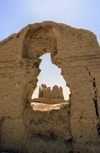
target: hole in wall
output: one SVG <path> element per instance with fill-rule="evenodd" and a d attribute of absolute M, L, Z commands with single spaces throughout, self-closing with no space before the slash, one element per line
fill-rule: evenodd
<path fill-rule="evenodd" d="M 38 75 L 40 71 L 38 67 L 39 66 L 39 62 L 36 61 L 36 65 L 35 65 L 31 68 L 35 68 L 35 66 L 37 70 L 36 72 L 36 76 L 38 76 L 37 88 L 35 90 L 36 84 L 36 82 L 34 86 L 34 81 L 28 83 L 30 84 L 27 85 L 26 94 L 26 101 L 29 101 L 30 103 L 34 102 L 32 100 L 33 98 L 35 103 L 36 102 L 45 103 L 51 104 L 50 100 L 49 102 L 46 101 L 47 99 L 55 101 L 54 103 L 52 101 L 52 104 L 57 104 L 57 102 L 60 103 L 60 101 L 62 98 L 64 103 L 69 97 L 70 92 L 69 88 L 66 87 L 66 83 L 61 74 L 61 63 L 58 59 L 56 55 L 57 55 L 58 51 L 57 47 L 57 43 L 56 36 L 53 30 L 51 28 L 53 27 L 48 27 L 51 29 L 47 30 L 43 27 L 38 29 L 37 28 L 36 32 L 33 30 L 29 31 L 26 36 L 23 44 L 23 48 L 22 57 L 24 58 L 28 58 L 29 60 L 33 60 L 34 63 L 34 60 L 39 58 L 42 56 L 42 62 L 40 66 L 41 72 L 39 76 Z M 50 96 L 43 96 L 42 98 L 46 99 L 45 100 L 45 102 L 40 100 L 40 90 L 39 86 L 41 86 L 43 95 L 45 94 L 43 86 L 40 85 L 42 84 L 46 84 L 46 91 L 48 88 L 49 92 L 48 92 Z M 56 96 L 54 96 L 55 94 L 53 93 L 56 89 L 57 93 L 56 91 Z M 33 90 L 34 92 L 32 96 L 32 89 L 33 87 Z M 36 97 L 39 101 L 35 101 Z M 30 40 L 30 38 L 31 34 L 32 36 Z M 51 56 L 50 58 L 50 54 L 51 52 Z M 32 87 L 30 89 L 30 85 Z M 29 67 L 31 65 L 30 63 Z M 58 65 L 59 68 L 57 68 Z M 67 86 L 70 87 L 70 85 Z M 53 63 L 54 63 L 54 65 L 52 64 Z M 57 66 L 55 66 L 56 64 Z M 56 88 L 55 86 L 56 84 Z M 52 63 L 51 62 L 52 61 Z"/>
<path fill-rule="evenodd" d="M 41 72 L 39 76 L 38 75 L 38 80 L 37 87 L 34 92 L 32 96 L 32 99 L 37 98 L 38 98 L 39 92 L 39 86 L 41 86 L 41 84 L 46 84 L 48 88 L 49 87 L 53 88 L 54 85 L 57 85 L 59 87 L 61 86 L 63 89 L 64 100 L 68 100 L 69 99 L 70 89 L 71 88 L 66 87 L 66 83 L 61 74 L 61 69 L 56 66 L 55 65 L 51 63 L 50 53 L 48 53 L 43 55 L 42 54 L 41 60 L 42 58 L 42 61 L 40 65 Z"/>
<path fill-rule="evenodd" d="M 46 106 L 46 110 L 47 109 L 51 107 L 51 109 L 60 107 L 60 105 L 59 104 L 62 103 L 68 102 L 69 98 L 70 90 L 70 88 L 66 87 L 66 83 L 61 74 L 61 69 L 56 66 L 53 64 L 52 64 L 51 60 L 50 53 L 47 53 L 45 54 L 41 57 L 42 61 L 40 65 L 41 72 L 39 76 L 38 75 L 38 80 L 37 87 L 34 92 L 31 98 L 32 99 L 32 103 L 31 103 L 32 105 L 35 101 L 34 107 L 35 109 L 35 105 L 37 107 L 42 104 L 45 103 L 43 100 L 42 102 L 43 98 L 42 98 L 41 102 L 39 101 L 40 99 L 35 100 L 37 99 L 35 98 L 39 98 L 39 86 L 40 88 L 41 84 L 45 84 L 46 86 L 51 88 L 52 91 L 54 89 L 52 88 L 56 85 L 57 85 L 59 89 L 61 86 L 63 90 L 62 90 L 64 98 L 63 100 L 62 100 L 58 98 L 57 101 L 54 97 L 52 102 L 51 98 L 48 102 L 46 100 L 46 103 L 43 107 L 44 109 Z M 50 104 L 53 104 L 52 107 Z M 46 105 L 48 105 L 49 103 L 49 106 Z M 42 108 L 42 106 L 40 107 Z M 58 102 L 58 105 L 57 104 Z"/>

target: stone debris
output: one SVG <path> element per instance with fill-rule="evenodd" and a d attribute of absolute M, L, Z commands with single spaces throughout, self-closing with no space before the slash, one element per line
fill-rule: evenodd
<path fill-rule="evenodd" d="M 32 102 L 31 105 L 33 109 L 34 110 L 45 111 L 49 111 L 47 112 L 54 110 L 58 110 L 64 108 L 68 105 L 70 104 L 67 102 L 63 103 L 65 102 L 58 104 L 51 104 L 53 105 L 49 104 L 47 104 L 41 103 L 43 104 L 40 103 Z"/>

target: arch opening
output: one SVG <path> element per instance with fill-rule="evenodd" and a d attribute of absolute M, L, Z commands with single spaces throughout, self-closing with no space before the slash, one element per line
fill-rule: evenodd
<path fill-rule="evenodd" d="M 39 90 L 40 89 L 36 88 L 37 86 L 37 81 L 38 83 L 38 86 L 40 86 L 40 82 L 46 84 L 46 85 L 52 87 L 50 88 L 48 87 L 51 92 L 51 89 L 53 94 L 54 90 L 55 89 L 52 89 L 53 85 L 54 85 L 56 85 L 54 88 L 55 88 L 60 91 L 61 91 L 62 95 L 63 95 L 62 87 L 59 87 L 60 86 L 63 86 L 59 84 L 61 82 L 63 83 L 60 84 L 63 84 L 64 88 L 64 97 L 62 99 L 64 100 L 68 100 L 68 93 L 66 97 L 66 94 L 68 92 L 70 95 L 70 92 L 68 88 L 66 86 L 66 84 L 64 80 L 61 75 L 58 76 L 60 76 L 60 82 L 59 80 L 57 74 L 60 73 L 61 69 L 57 69 L 56 65 L 57 66 L 59 67 L 57 68 L 61 68 L 61 63 L 58 59 L 57 56 L 58 52 L 57 45 L 57 37 L 52 28 L 53 27 L 49 27 L 43 28 L 45 27 L 39 27 L 39 28 L 34 30 L 34 29 L 29 30 L 25 37 L 23 44 L 23 47 L 22 58 L 26 59 L 27 63 L 27 72 L 29 72 L 29 80 L 27 81 L 26 90 L 26 101 L 27 101 L 31 102 L 32 98 L 34 98 L 34 96 L 33 95 L 32 97 L 33 91 L 35 96 L 36 94 L 37 90 Z M 37 79 L 41 70 L 40 68 L 39 70 L 39 66 L 41 62 L 41 59 L 38 57 L 41 57 L 48 56 L 48 52 L 49 54 L 49 58 L 47 58 L 47 62 L 46 60 L 45 66 L 47 66 L 47 70 L 45 70 L 45 73 L 52 74 L 52 72 L 50 72 L 50 66 L 48 66 L 46 65 L 51 63 L 52 60 L 52 64 L 51 64 L 53 67 L 55 69 L 54 67 L 56 67 L 55 73 L 56 71 L 60 71 L 54 74 L 56 75 L 53 75 L 53 78 L 49 78 L 50 75 L 43 74 L 45 75 L 43 76 L 47 76 L 43 79 L 46 80 L 46 77 L 49 82 L 49 83 L 43 81 L 42 82 L 40 78 L 38 79 Z M 52 83 L 54 84 L 50 84 L 51 80 L 56 81 Z M 66 87 L 67 89 L 67 91 L 66 93 L 65 90 Z M 50 58 L 50 52 L 51 54 L 51 61 Z M 56 97 L 59 99 L 61 99 L 62 98 Z M 55 99 L 54 97 L 50 99 Z M 37 97 L 36 95 L 35 97 L 36 99 Z M 40 80 L 39 83 L 38 80 L 39 80 Z M 42 72 L 40 75 L 41 76 Z M 57 83 L 55 82 L 58 81 Z M 49 69 L 49 73 L 48 71 Z M 55 80 L 54 78 L 55 76 Z M 57 86 L 58 85 L 58 88 Z"/>
<path fill-rule="evenodd" d="M 59 87 L 61 86 L 63 88 L 64 100 L 68 100 L 69 99 L 70 89 L 69 87 L 66 87 L 66 83 L 61 74 L 61 69 L 56 67 L 55 65 L 51 63 L 50 54 L 51 53 L 47 53 L 43 55 L 42 56 L 42 61 L 40 65 L 41 72 L 40 73 L 38 77 L 38 81 L 37 86 L 34 92 L 33 91 L 32 99 L 37 98 L 38 98 L 39 94 L 39 86 L 41 86 L 41 84 L 45 84 L 48 86 L 46 87 L 51 87 L 51 90 L 55 84 L 56 85 Z"/>
<path fill-rule="evenodd" d="M 51 63 L 50 54 L 51 53 L 47 53 L 43 55 L 42 56 L 42 63 L 40 65 L 41 72 L 39 76 L 38 77 L 38 81 L 37 86 L 35 90 L 32 95 L 31 100 L 31 104 L 34 108 L 35 109 L 41 109 L 45 110 L 54 109 L 60 109 L 62 103 L 69 103 L 70 88 L 68 87 L 66 87 L 66 83 L 61 74 L 61 69 L 56 67 L 55 65 Z"/>

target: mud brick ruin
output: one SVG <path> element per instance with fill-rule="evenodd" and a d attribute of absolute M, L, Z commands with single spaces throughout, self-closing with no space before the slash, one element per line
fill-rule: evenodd
<path fill-rule="evenodd" d="M 62 87 L 59 87 L 56 85 L 55 84 L 52 90 L 49 86 L 48 88 L 45 84 L 42 84 L 39 88 L 39 94 L 38 98 L 35 98 L 30 101 L 30 102 L 32 105 L 32 107 L 34 102 L 38 103 L 42 103 L 43 105 L 43 103 L 48 104 L 54 104 L 66 103 L 66 101 L 68 105 L 69 99 L 68 101 L 64 100 L 63 91 Z M 39 108 L 39 104 L 37 108 L 38 110 Z M 48 107 L 47 105 L 45 106 Z M 48 106 L 50 107 L 51 105 Z"/>
<path fill-rule="evenodd" d="M 4 40 L 0 42 L 0 152 L 27 153 L 100 153 L 100 49 L 95 35 L 91 32 L 87 30 L 73 28 L 67 25 L 47 21 L 42 23 L 31 24 L 22 29 L 19 33 L 15 33 L 10 36 Z M 68 103 L 61 103 L 53 105 L 47 104 L 42 104 L 42 109 L 37 110 L 34 105 L 30 105 L 31 97 L 37 85 L 37 78 L 41 70 L 39 68 L 41 61 L 39 57 L 47 53 L 51 53 L 51 59 L 52 63 L 61 68 L 61 74 L 66 82 L 66 86 L 70 87 L 71 95 Z"/>
<path fill-rule="evenodd" d="M 57 85 L 54 85 L 53 90 L 50 89 L 52 88 L 45 86 L 47 85 L 43 84 L 39 87 L 39 97 L 41 97 L 49 99 L 64 99 L 63 92 L 63 91 L 62 87 L 57 88 L 59 87 Z"/>

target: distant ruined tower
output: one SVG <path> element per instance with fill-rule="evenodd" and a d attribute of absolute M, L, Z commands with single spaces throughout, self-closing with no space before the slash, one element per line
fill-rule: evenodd
<path fill-rule="evenodd" d="M 58 88 L 57 84 L 56 86 L 55 84 L 52 91 L 51 88 L 46 86 L 47 85 L 43 84 L 39 87 L 39 97 L 41 97 L 49 99 L 64 99 L 63 92 L 63 91 L 62 87 Z"/>

